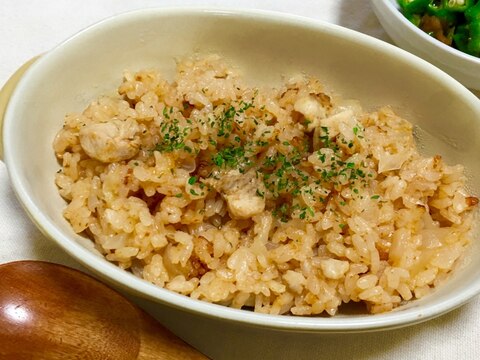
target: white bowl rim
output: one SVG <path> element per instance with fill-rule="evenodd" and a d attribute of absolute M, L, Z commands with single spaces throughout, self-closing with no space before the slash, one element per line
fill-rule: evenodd
<path fill-rule="evenodd" d="M 380 1 L 384 3 L 386 7 L 388 7 L 392 15 L 399 19 L 403 24 L 412 30 L 420 37 L 431 44 L 436 46 L 443 51 L 451 55 L 459 58 L 463 60 L 471 62 L 476 63 L 480 66 L 480 58 L 463 52 L 451 46 L 447 45 L 436 39 L 430 36 L 419 28 L 413 24 L 403 15 L 398 7 L 392 3 L 392 0 L 370 0 L 373 2 Z M 438 61 L 442 61 L 439 58 Z"/>
<path fill-rule="evenodd" d="M 303 317 L 279 315 L 270 315 L 235 309 L 194 299 L 156 286 L 125 271 L 86 249 L 70 237 L 66 236 L 50 222 L 40 210 L 27 192 L 16 168 L 14 158 L 9 150 L 12 145 L 9 136 L 14 118 L 16 104 L 21 102 L 21 94 L 27 88 L 31 74 L 40 71 L 48 61 L 62 51 L 63 47 L 68 46 L 85 33 L 107 30 L 110 26 L 119 22 L 126 22 L 138 17 L 158 16 L 199 15 L 203 14 L 241 16 L 279 23 L 287 23 L 348 38 L 373 49 L 383 48 L 411 64 L 421 71 L 429 73 L 438 80 L 444 82 L 475 104 L 480 114 L 480 100 L 456 80 L 427 62 L 395 46 L 383 41 L 341 26 L 305 17 L 272 11 L 218 7 L 158 7 L 132 11 L 112 16 L 90 26 L 64 41 L 45 54 L 27 70 L 13 93 L 5 114 L 3 133 L 4 149 L 4 158 L 13 188 L 20 201 L 33 221 L 43 233 L 53 240 L 75 259 L 99 275 L 141 297 L 205 316 L 214 317 L 254 326 L 285 330 L 298 330 L 306 332 L 348 332 L 371 331 L 401 327 L 425 321 L 461 306 L 480 292 L 480 281 L 445 301 L 423 307 L 374 315 L 335 317 Z"/>

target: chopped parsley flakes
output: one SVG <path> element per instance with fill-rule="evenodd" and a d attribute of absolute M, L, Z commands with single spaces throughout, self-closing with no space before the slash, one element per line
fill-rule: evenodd
<path fill-rule="evenodd" d="M 344 186 L 349 186 L 358 197 L 360 186 L 366 187 L 372 175 L 363 161 L 352 160 L 348 154 L 355 145 L 355 141 L 347 140 L 341 135 L 332 136 L 333 132 L 324 125 L 314 132 L 304 133 L 302 137 L 280 141 L 281 133 L 272 132 L 276 119 L 263 106 L 259 109 L 255 108 L 255 98 L 251 100 L 217 104 L 214 108 L 213 115 L 209 115 L 206 119 L 191 117 L 190 112 L 193 107 L 183 102 L 183 110 L 165 106 L 162 113 L 163 121 L 160 126 L 160 140 L 153 149 L 165 153 L 180 151 L 197 154 L 208 145 L 209 150 L 215 149 L 208 162 L 208 168 L 222 171 L 237 170 L 242 174 L 253 169 L 257 178 L 262 184 L 262 189 L 256 189 L 256 196 L 278 204 L 272 210 L 273 215 L 282 221 L 287 221 L 292 218 L 307 219 L 314 217 L 316 211 L 325 207 L 329 200 L 328 193 L 339 190 Z M 201 141 L 196 140 L 198 136 L 197 123 L 202 126 L 207 126 L 212 129 L 208 138 Z M 206 187 L 197 174 L 188 178 L 188 185 L 200 184 L 200 189 Z M 352 132 L 357 139 L 363 138 L 363 128 L 358 125 L 353 127 Z M 308 162 L 308 157 L 313 151 L 319 162 L 317 168 Z M 302 197 L 307 197 L 315 206 L 306 206 Z M 257 132 L 257 139 L 248 142 L 249 134 Z M 195 196 L 204 195 L 191 188 L 188 192 Z M 347 205 L 341 198 L 337 203 L 341 206 Z M 312 120 L 304 119 L 303 124 L 308 125 Z M 218 172 L 212 178 L 222 179 Z M 258 126 L 264 127 L 258 136 Z M 371 199 L 378 199 L 380 195 L 373 195 Z M 272 145 L 282 145 L 276 148 L 272 151 Z M 179 115 L 182 110 L 189 113 Z M 312 151 L 314 143 L 317 149 Z M 176 197 L 182 197 L 180 192 Z M 190 146 L 185 144 L 190 141 Z"/>

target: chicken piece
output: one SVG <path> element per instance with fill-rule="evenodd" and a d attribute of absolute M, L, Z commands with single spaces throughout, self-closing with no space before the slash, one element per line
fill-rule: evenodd
<path fill-rule="evenodd" d="M 227 202 L 229 212 L 232 218 L 240 219 L 244 219 L 249 218 L 255 215 L 260 213 L 264 210 L 265 206 L 265 200 L 257 195 L 240 192 L 236 194 L 224 196 Z"/>
<path fill-rule="evenodd" d="M 310 122 L 307 127 L 308 131 L 312 131 L 316 127 L 319 125 L 319 121 L 327 116 L 327 110 L 324 104 L 323 104 L 313 95 L 308 95 L 297 100 L 294 105 L 294 110 L 304 115 L 305 119 L 308 119 Z"/>
<path fill-rule="evenodd" d="M 255 172 L 253 171 L 241 175 L 238 170 L 231 170 L 224 175 L 215 187 L 222 195 L 227 203 L 230 216 L 235 219 L 247 219 L 264 211 L 265 207 L 265 199 L 257 194 L 257 189 L 261 193 L 265 192 L 264 186 L 255 176 Z"/>
<path fill-rule="evenodd" d="M 133 119 L 123 120 L 114 120 L 103 123 L 96 123 L 88 125 L 82 128 L 79 133 L 80 144 L 85 152 L 91 157 L 106 163 L 120 161 L 129 159 L 135 156 L 138 152 L 140 148 L 140 140 L 139 136 L 140 128 L 137 122 Z"/>
<path fill-rule="evenodd" d="M 320 266 L 325 277 L 329 279 L 333 279 L 337 280 L 342 278 L 349 269 L 349 261 L 343 261 L 335 259 L 325 259 L 321 261 Z"/>

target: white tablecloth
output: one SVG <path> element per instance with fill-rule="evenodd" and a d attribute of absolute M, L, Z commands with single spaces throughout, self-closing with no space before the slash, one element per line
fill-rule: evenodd
<path fill-rule="evenodd" d="M 294 336 L 284 333 L 265 333 L 256 329 L 240 328 L 225 326 L 210 320 L 199 321 L 189 315 L 158 307 L 149 309 L 171 329 L 184 335 L 192 343 L 214 359 L 386 359 L 390 360 L 437 359 L 480 359 L 480 298 L 476 297 L 473 301 L 459 309 L 432 321 L 403 329 L 379 333 L 347 335 L 311 335 Z M 83 28 L 112 15 L 130 10 L 149 7 L 184 5 L 196 5 L 268 9 L 306 16 L 338 24 L 389 41 L 373 13 L 367 0 L 230 0 L 220 1 L 114 0 L 79 0 L 75 1 L 59 0 L 1 0 L 0 8 L 0 86 L 22 64 L 32 57 L 48 50 Z M 46 260 L 80 268 L 78 264 L 38 231 L 26 215 L 13 193 L 4 164 L 0 161 L 0 263 L 23 259 Z"/>

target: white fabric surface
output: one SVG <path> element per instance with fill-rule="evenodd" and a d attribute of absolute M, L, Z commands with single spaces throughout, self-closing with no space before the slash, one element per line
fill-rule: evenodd
<path fill-rule="evenodd" d="M 257 329 L 239 328 L 209 320 L 200 321 L 192 316 L 161 307 L 147 306 L 160 319 L 176 332 L 180 332 L 194 344 L 214 359 L 373 359 L 403 360 L 424 359 L 480 359 L 480 339 L 477 330 L 480 326 L 480 297 L 470 303 L 446 315 L 426 323 L 402 329 L 378 333 L 347 335 L 308 335 L 295 336 L 284 333 L 266 333 Z M 248 0 L 204 1 L 130 0 L 85 0 L 81 1 L 53 0 L 2 0 L 0 7 L 0 86 L 22 64 L 32 57 L 48 50 L 83 28 L 112 15 L 134 9 L 149 7 L 184 5 L 196 5 L 268 9 L 301 15 L 342 25 L 388 41 L 387 37 L 372 12 L 368 0 Z M 0 162 L 0 263 L 23 259 L 46 260 L 80 268 L 76 262 L 40 233 L 26 215 L 13 193 L 4 164 Z"/>

